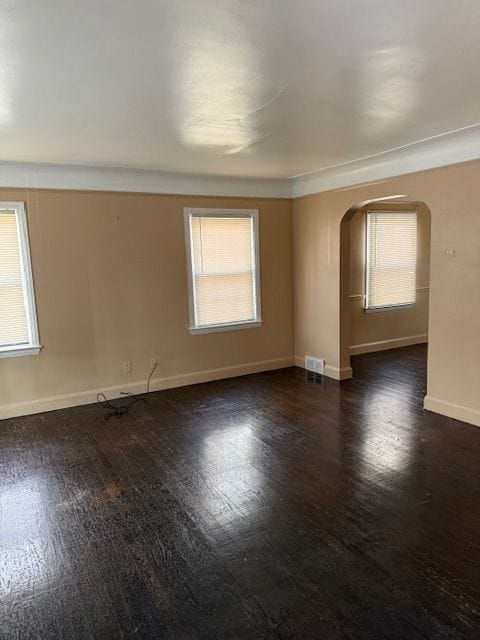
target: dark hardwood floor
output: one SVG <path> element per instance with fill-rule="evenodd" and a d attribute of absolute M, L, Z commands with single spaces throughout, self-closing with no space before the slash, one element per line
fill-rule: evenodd
<path fill-rule="evenodd" d="M 327 379 L 313 380 L 294 368 L 150 394 L 147 405 L 136 404 L 129 415 L 104 422 L 104 408 L 93 405 L 0 422 L 0 545 L 0 638 L 5 639 L 220 639 L 433 639 L 480 638 L 480 429 L 423 411 L 426 348 L 421 346 L 353 358 L 355 379 L 340 384 Z"/>

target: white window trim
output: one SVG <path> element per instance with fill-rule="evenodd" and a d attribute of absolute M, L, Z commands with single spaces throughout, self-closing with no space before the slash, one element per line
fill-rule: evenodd
<path fill-rule="evenodd" d="M 412 308 L 416 306 L 416 300 L 411 302 L 401 303 L 393 305 L 368 306 L 369 294 L 369 263 L 370 249 L 368 227 L 369 214 L 382 213 L 384 211 L 374 210 L 367 210 L 365 218 L 365 265 L 364 284 L 365 288 L 364 303 L 364 312 L 368 314 L 406 309 Z M 418 212 L 413 209 L 412 210 L 406 211 L 401 210 L 402 213 L 415 213 L 417 216 L 417 226 L 418 224 Z M 416 270 L 418 266 L 418 254 L 417 257 L 417 263 Z M 416 297 L 417 287 L 415 289 L 415 299 Z M 398 210 L 392 210 L 393 214 Z"/>
<path fill-rule="evenodd" d="M 412 308 L 416 306 L 416 302 L 410 302 L 406 303 L 392 305 L 388 305 L 365 307 L 364 310 L 367 314 L 374 313 L 392 311 Z"/>
<path fill-rule="evenodd" d="M 15 211 L 19 242 L 19 248 L 22 276 L 22 284 L 26 306 L 27 321 L 29 336 L 29 342 L 21 345 L 12 345 L 0 347 L 0 358 L 21 356 L 26 355 L 38 355 L 41 348 L 39 337 L 34 288 L 28 232 L 28 226 L 25 206 L 23 202 L 10 202 L 0 201 L 0 216 L 2 210 Z"/>
<path fill-rule="evenodd" d="M 184 208 L 184 219 L 187 265 L 188 292 L 189 304 L 189 332 L 193 335 L 212 333 L 260 327 L 263 323 L 261 311 L 259 244 L 258 209 L 222 209 L 200 208 Z M 194 292 L 193 265 L 191 234 L 191 221 L 192 217 L 242 217 L 251 218 L 253 222 L 253 237 L 255 308 L 255 318 L 252 320 L 198 327 L 196 324 L 195 317 Z"/>

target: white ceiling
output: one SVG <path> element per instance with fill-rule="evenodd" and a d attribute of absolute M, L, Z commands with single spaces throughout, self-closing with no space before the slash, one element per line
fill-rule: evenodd
<path fill-rule="evenodd" d="M 197 174 L 283 179 L 310 173 L 352 175 L 367 162 L 387 165 L 393 155 L 408 165 L 419 149 L 431 159 L 413 165 L 413 169 L 480 156 L 480 2 L 474 0 L 196 0 L 0 0 L 0 161 L 94 165 Z M 438 144 L 454 146 L 458 153 L 448 153 Z"/>

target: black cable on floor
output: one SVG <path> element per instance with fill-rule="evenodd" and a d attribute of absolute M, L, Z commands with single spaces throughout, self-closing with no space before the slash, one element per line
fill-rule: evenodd
<path fill-rule="evenodd" d="M 129 392 L 121 392 L 121 394 L 130 398 L 130 401 L 124 404 L 116 404 L 109 400 L 107 398 L 103 392 L 97 393 L 97 402 L 106 409 L 108 409 L 108 413 L 104 416 L 104 420 L 108 421 L 111 417 L 116 416 L 121 418 L 123 415 L 127 414 L 133 405 L 139 402 L 147 402 L 146 397 L 150 390 L 150 382 L 153 374 L 157 368 L 157 363 L 155 363 L 147 379 L 147 388 L 144 394 L 136 396 Z"/>

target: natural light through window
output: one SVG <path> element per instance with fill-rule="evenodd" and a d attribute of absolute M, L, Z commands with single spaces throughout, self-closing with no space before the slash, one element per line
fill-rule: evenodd
<path fill-rule="evenodd" d="M 254 210 L 234 210 L 186 209 L 185 216 L 190 293 L 190 332 L 197 333 L 261 325 L 258 253 L 258 212 Z"/>
<path fill-rule="evenodd" d="M 28 238 L 27 223 L 25 209 L 23 203 L 17 202 L 0 202 L 0 357 L 35 354 L 39 352 L 39 342 Z"/>
<path fill-rule="evenodd" d="M 386 212 L 367 212 L 366 282 L 366 310 L 374 310 L 411 305 L 416 302 L 417 229 L 417 212 L 390 211 Z"/>

